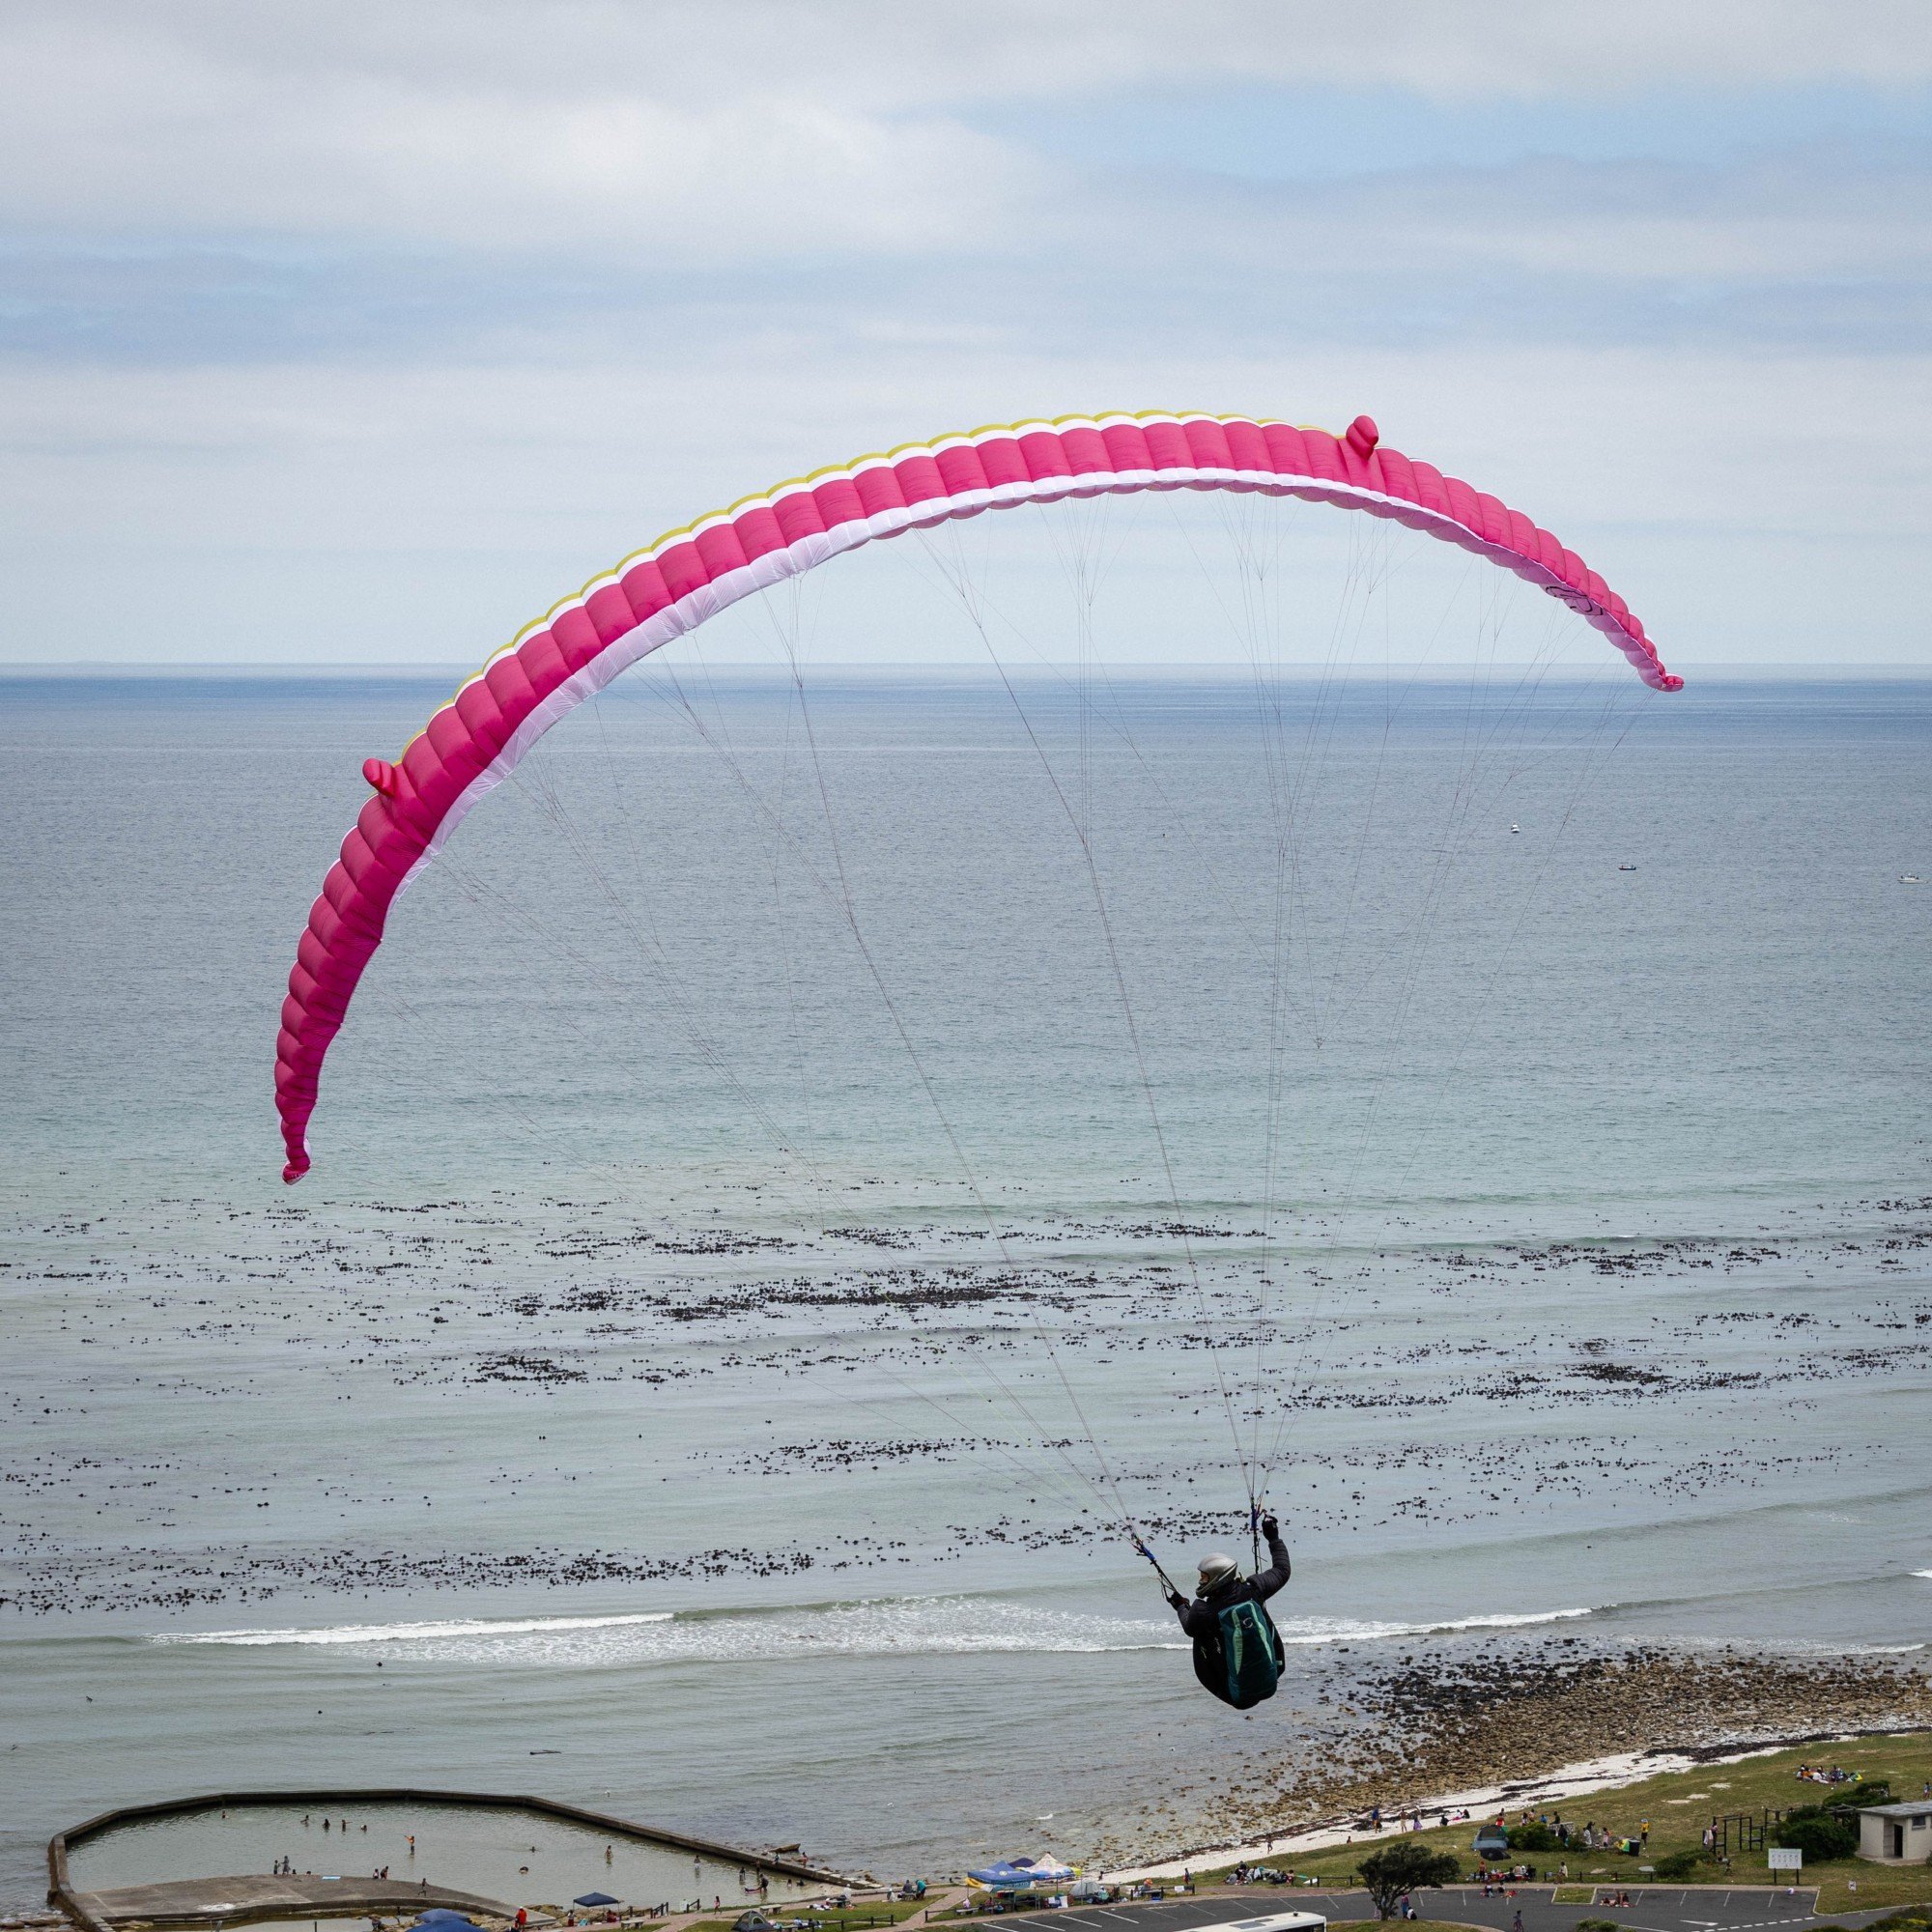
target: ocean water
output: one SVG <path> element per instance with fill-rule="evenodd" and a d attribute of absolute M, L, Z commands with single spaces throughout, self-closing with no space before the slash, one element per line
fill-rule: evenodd
<path fill-rule="evenodd" d="M 898 1874 L 1012 1854 L 1184 1842 L 1215 1777 L 1314 1737 L 1367 1662 L 1567 1639 L 1918 1655 L 1932 1611 L 1927 1370 L 1932 1342 L 1932 683 L 1703 678 L 1657 699 L 1621 674 L 1156 675 L 784 674 L 648 666 L 554 735 L 402 904 L 326 1073 L 309 1180 L 283 1189 L 269 1078 L 280 986 L 308 900 L 358 802 L 360 758 L 395 753 L 445 682 L 341 677 L 12 678 L 0 685 L 0 1127 L 2 1900 L 36 1897 L 45 1834 L 114 1804 L 298 1782 L 536 1790 L 649 1822 Z M 1203 1696 L 1123 1520 L 1179 1575 L 1208 1542 L 1245 1551 L 1249 1485 L 1282 1510 L 1295 1555 L 1284 1695 L 1243 1721 Z"/>

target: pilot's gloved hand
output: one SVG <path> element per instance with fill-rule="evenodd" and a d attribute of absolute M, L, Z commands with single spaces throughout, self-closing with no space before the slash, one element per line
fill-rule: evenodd
<path fill-rule="evenodd" d="M 1264 1537 L 1271 1540 L 1277 1537 L 1279 1533 L 1279 1526 L 1277 1519 L 1272 1515 L 1264 1515 L 1261 1520 L 1261 1528 Z"/>
<path fill-rule="evenodd" d="M 1172 1607 L 1179 1611 L 1186 1607 L 1186 1600 L 1181 1594 L 1175 1590 L 1169 1590 L 1167 1600 Z"/>

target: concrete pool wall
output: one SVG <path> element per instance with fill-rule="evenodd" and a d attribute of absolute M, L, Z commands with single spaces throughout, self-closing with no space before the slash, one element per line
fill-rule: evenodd
<path fill-rule="evenodd" d="M 48 1842 L 49 1901 L 87 1932 L 115 1932 L 117 1919 L 147 1914 L 104 1912 L 97 1884 L 76 1884 L 71 1856 L 112 1835 L 200 1814 L 303 1809 L 332 1814 L 402 1807 L 442 1813 L 517 1814 L 637 1848 L 687 1856 L 697 1861 L 699 1880 L 705 1863 L 779 1883 L 781 1892 L 846 1883 L 842 1876 L 790 1856 L 761 1852 L 641 1825 L 572 1804 L 534 1796 L 390 1787 L 338 1788 L 215 1793 L 111 1809 L 56 1834 Z M 395 1912 L 400 1882 L 343 1881 L 343 1890 L 327 1917 Z M 230 1922 L 281 1915 L 264 1903 L 209 1914 Z M 452 1889 L 452 1874 L 412 1888 L 427 1905 Z M 232 1903 L 215 1875 L 211 1874 L 210 1908 Z M 568 1883 L 577 1889 L 593 1889 L 581 1872 Z M 316 1916 L 308 1896 L 297 1907 L 300 1917 Z M 468 1894 L 487 1889 L 471 1884 L 460 1887 Z M 173 1891 L 185 1881 L 177 1874 Z"/>

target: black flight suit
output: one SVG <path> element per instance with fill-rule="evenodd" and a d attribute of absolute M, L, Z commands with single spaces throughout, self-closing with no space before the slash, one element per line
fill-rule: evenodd
<path fill-rule="evenodd" d="M 1277 1528 L 1264 1526 L 1271 1566 L 1245 1579 L 1237 1573 L 1206 1595 L 1189 1602 L 1175 1591 L 1169 1599 L 1182 1628 L 1193 1640 L 1193 1662 L 1198 1680 L 1211 1692 L 1227 1702 L 1227 1667 L 1222 1649 L 1219 1618 L 1221 1610 L 1246 1600 L 1264 1604 L 1291 1579 L 1291 1557 Z"/>

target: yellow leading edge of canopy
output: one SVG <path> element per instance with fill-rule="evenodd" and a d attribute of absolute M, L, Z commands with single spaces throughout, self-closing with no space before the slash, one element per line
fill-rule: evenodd
<path fill-rule="evenodd" d="M 770 502 L 782 494 L 807 489 L 824 479 L 854 474 L 862 467 L 889 464 L 900 456 L 952 445 L 973 444 L 989 438 L 1020 435 L 1034 429 L 1057 430 L 1070 426 L 1101 428 L 1110 423 L 1210 421 L 1220 424 L 1247 422 L 1263 428 L 1281 419 L 1194 412 L 1151 411 L 1135 412 L 1109 412 L 1098 415 L 1070 414 L 1049 419 L 1028 418 L 1016 423 L 992 423 L 965 432 L 948 432 L 923 441 L 906 442 L 884 452 L 866 452 L 839 464 L 817 469 L 801 477 L 791 477 L 737 499 L 724 509 L 702 513 L 691 525 L 673 527 L 589 579 L 577 591 L 555 602 L 542 617 L 520 628 L 508 641 L 493 650 L 478 668 L 460 681 L 450 700 L 483 676 L 492 665 L 568 610 L 581 606 L 598 585 L 618 580 L 624 571 L 640 562 L 653 560 L 679 540 L 695 539 L 696 532 L 734 518 L 744 507 Z M 1333 432 L 1315 424 L 1298 424 L 1298 430 L 1331 436 Z M 426 732 L 427 724 L 411 737 L 399 758 Z"/>

